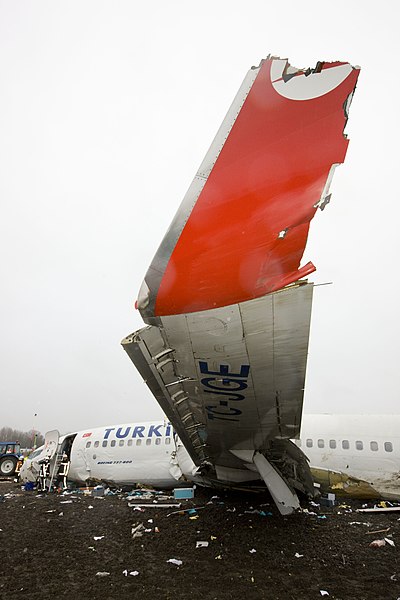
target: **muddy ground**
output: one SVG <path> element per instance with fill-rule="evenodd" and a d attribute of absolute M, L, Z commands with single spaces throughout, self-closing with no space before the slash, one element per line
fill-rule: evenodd
<path fill-rule="evenodd" d="M 10 600 L 26 598 L 43 599 L 56 597 L 104 599 L 138 598 L 143 599 L 271 599 L 296 600 L 326 597 L 345 600 L 381 599 L 394 600 L 400 597 L 400 513 L 365 514 L 356 511 L 357 506 L 327 508 L 306 504 L 308 511 L 288 517 L 280 517 L 267 495 L 227 494 L 197 489 L 194 501 L 183 501 L 182 508 L 200 507 L 195 513 L 171 514 L 176 508 L 160 508 L 160 500 L 141 511 L 131 506 L 126 494 L 90 497 L 81 493 L 40 495 L 33 491 L 25 493 L 16 483 L 0 482 L 0 598 Z M 369 547 L 370 541 L 385 537 L 396 543 L 376 549 Z M 143 536 L 132 538 L 132 526 L 144 526 Z M 182 560 L 182 565 L 170 564 L 169 559 Z M 208 546 L 196 548 L 196 542 L 208 542 Z M 375 534 L 376 530 L 388 530 Z"/>

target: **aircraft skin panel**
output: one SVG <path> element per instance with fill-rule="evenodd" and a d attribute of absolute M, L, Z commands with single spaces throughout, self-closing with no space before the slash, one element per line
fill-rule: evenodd
<path fill-rule="evenodd" d="M 226 467 L 242 466 L 242 462 L 229 451 L 233 449 L 267 450 L 270 440 L 276 438 L 290 439 L 298 435 L 300 429 L 313 285 L 304 283 L 267 296 L 240 304 L 197 313 L 160 317 L 160 327 L 149 326 L 122 341 L 124 348 L 144 376 L 143 358 L 148 365 L 145 380 L 151 389 L 158 388 L 157 398 L 171 421 L 179 427 L 179 436 L 196 464 L 206 461 Z"/>
<path fill-rule="evenodd" d="M 360 70 L 345 63 L 318 63 L 316 69 L 306 71 L 290 69 L 286 60 L 268 58 L 256 69 L 250 71 L 228 115 L 158 251 L 147 274 L 138 299 L 138 307 L 145 321 L 151 323 L 156 316 L 196 312 L 239 303 L 274 292 L 316 270 L 312 262 L 300 267 L 311 221 L 319 205 L 323 207 L 332 174 L 332 167 L 343 162 L 347 151 L 348 141 L 343 132 L 347 119 L 347 112 Z"/>

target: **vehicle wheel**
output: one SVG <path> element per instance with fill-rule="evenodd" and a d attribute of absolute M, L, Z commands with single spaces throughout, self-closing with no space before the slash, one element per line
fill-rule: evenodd
<path fill-rule="evenodd" d="M 14 457 L 4 457 L 4 458 L 0 460 L 0 475 L 4 477 L 12 476 L 14 473 L 16 469 L 17 463 L 17 459 Z"/>

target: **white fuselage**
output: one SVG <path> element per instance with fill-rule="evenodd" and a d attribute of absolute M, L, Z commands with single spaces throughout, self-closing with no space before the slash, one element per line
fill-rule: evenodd
<path fill-rule="evenodd" d="M 97 428 L 66 435 L 60 438 L 60 446 L 71 440 L 69 479 L 83 483 L 89 480 L 109 481 L 122 486 L 140 483 L 157 487 L 174 487 L 187 480 L 195 481 L 196 467 L 168 422 L 135 423 Z M 301 438 L 295 441 L 309 458 L 311 467 L 329 471 L 335 471 L 369 482 L 382 497 L 400 498 L 400 415 L 320 415 L 303 415 Z M 42 457 L 39 450 L 35 457 L 26 461 L 21 470 L 21 481 L 34 480 L 38 472 L 37 461 Z"/>
<path fill-rule="evenodd" d="M 349 415 L 318 414 L 314 415 L 303 415 L 300 441 L 296 442 L 308 457 L 312 466 L 341 472 L 350 476 L 367 481 L 383 496 L 389 498 L 400 497 L 400 415 Z"/>

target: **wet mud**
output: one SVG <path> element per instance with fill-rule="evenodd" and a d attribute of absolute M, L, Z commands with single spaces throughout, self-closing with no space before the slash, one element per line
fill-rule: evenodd
<path fill-rule="evenodd" d="M 0 598 L 15 599 L 79 598 L 106 599 L 138 598 L 143 599 L 246 599 L 307 600 L 325 597 L 338 600 L 397 600 L 400 596 L 400 513 L 369 514 L 357 512 L 360 502 L 329 508 L 304 504 L 306 511 L 287 517 L 280 516 L 266 494 L 217 493 L 198 488 L 194 499 L 181 502 L 184 513 L 169 514 L 178 509 L 161 507 L 158 497 L 149 500 L 151 506 L 138 510 L 124 494 L 90 497 L 80 493 L 38 495 L 35 491 L 25 492 L 15 483 L 2 481 L 0 485 L 0 530 L 1 549 L 0 574 Z M 372 540 L 386 538 L 391 541 L 378 548 L 369 547 Z M 140 535 L 131 535 L 134 528 Z"/>

